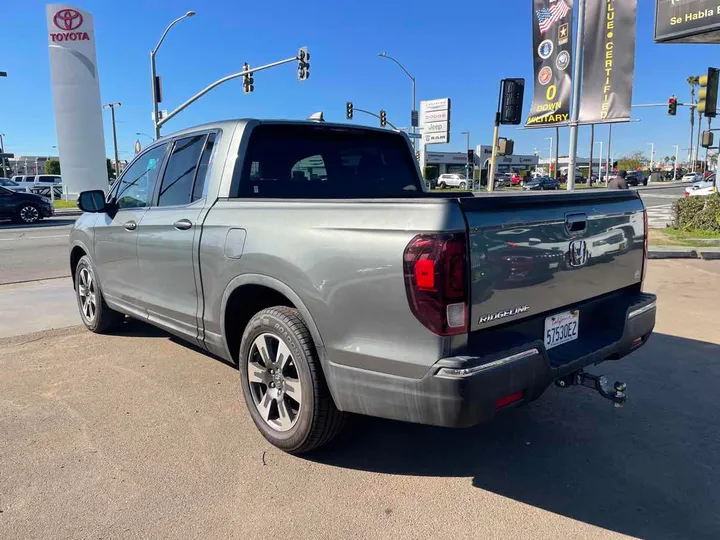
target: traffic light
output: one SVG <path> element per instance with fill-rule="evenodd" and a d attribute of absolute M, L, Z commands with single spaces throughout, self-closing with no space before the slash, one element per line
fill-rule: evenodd
<path fill-rule="evenodd" d="M 714 136 L 713 132 L 708 130 L 709 131 L 703 131 L 702 133 L 702 137 L 701 146 L 704 148 L 711 148 L 713 145 L 714 140 Z"/>
<path fill-rule="evenodd" d="M 346 118 L 347 120 L 351 120 L 353 119 L 354 107 L 352 102 L 346 102 Z"/>
<path fill-rule="evenodd" d="M 514 150 L 514 140 L 510 139 L 503 138 L 499 138 L 498 143 L 498 155 L 504 156 L 505 155 L 512 155 Z"/>
<path fill-rule="evenodd" d="M 467 161 L 469 164 L 473 164 L 474 162 L 474 150 L 472 149 L 468 149 L 467 152 Z"/>
<path fill-rule="evenodd" d="M 521 123 L 522 119 L 522 110 L 524 94 L 525 80 L 521 78 L 515 78 L 513 79 L 503 79 L 501 90 L 502 97 L 500 113 L 500 123 L 506 125 L 506 124 L 517 125 Z"/>
<path fill-rule="evenodd" d="M 254 91 L 254 83 L 253 72 L 248 72 L 243 77 L 243 92 L 247 94 Z M 251 68 L 248 63 L 244 63 L 243 67 L 243 71 L 247 71 Z"/>
<path fill-rule="evenodd" d="M 420 151 L 416 151 L 415 153 L 416 161 L 420 162 Z"/>
<path fill-rule="evenodd" d="M 307 52 L 307 47 L 301 47 L 298 52 L 297 58 L 298 62 L 298 80 L 300 81 L 307 80 L 310 75 L 310 63 L 309 65 L 310 55 L 308 51 Z"/>
<path fill-rule="evenodd" d="M 699 113 L 703 113 L 705 117 L 710 117 L 714 118 L 716 116 L 718 96 L 718 85 L 720 78 L 720 69 L 709 67 L 707 74 L 699 77 L 699 81 L 700 89 L 698 95 L 699 101 L 697 105 L 697 109 Z"/>
<path fill-rule="evenodd" d="M 677 112 L 677 99 L 674 95 L 668 100 L 668 104 L 667 113 L 668 115 L 675 116 Z"/>
<path fill-rule="evenodd" d="M 380 112 L 380 123 L 381 127 L 385 127 L 387 124 L 387 118 L 386 111 L 382 110 Z"/>

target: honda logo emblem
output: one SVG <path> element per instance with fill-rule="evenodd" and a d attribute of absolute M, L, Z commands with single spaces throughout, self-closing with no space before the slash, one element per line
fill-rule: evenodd
<path fill-rule="evenodd" d="M 577 267 L 584 266 L 588 260 L 589 254 L 585 240 L 575 240 L 569 243 L 569 263 L 571 267 Z"/>

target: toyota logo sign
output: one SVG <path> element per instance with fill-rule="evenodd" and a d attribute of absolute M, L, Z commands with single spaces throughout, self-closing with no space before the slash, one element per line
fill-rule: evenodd
<path fill-rule="evenodd" d="M 60 30 L 69 31 L 75 30 L 81 26 L 83 22 L 83 15 L 75 9 L 67 8 L 60 10 L 54 15 L 53 20 L 54 23 Z"/>

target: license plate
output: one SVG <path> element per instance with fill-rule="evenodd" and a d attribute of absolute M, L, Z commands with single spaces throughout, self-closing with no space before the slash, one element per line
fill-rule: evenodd
<path fill-rule="evenodd" d="M 545 319 L 545 333 L 544 338 L 546 350 L 577 339 L 579 328 L 579 310 L 574 310 L 553 315 Z"/>

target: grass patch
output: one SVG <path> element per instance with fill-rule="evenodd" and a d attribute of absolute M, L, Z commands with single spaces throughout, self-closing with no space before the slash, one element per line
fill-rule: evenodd
<path fill-rule="evenodd" d="M 713 231 L 692 230 L 688 231 L 670 227 L 663 229 L 649 229 L 649 241 L 651 245 L 658 246 L 708 247 L 720 247 L 720 233 Z"/>
<path fill-rule="evenodd" d="M 56 199 L 54 202 L 55 209 L 78 209 L 77 205 L 77 201 L 73 200 L 64 200 Z"/>

